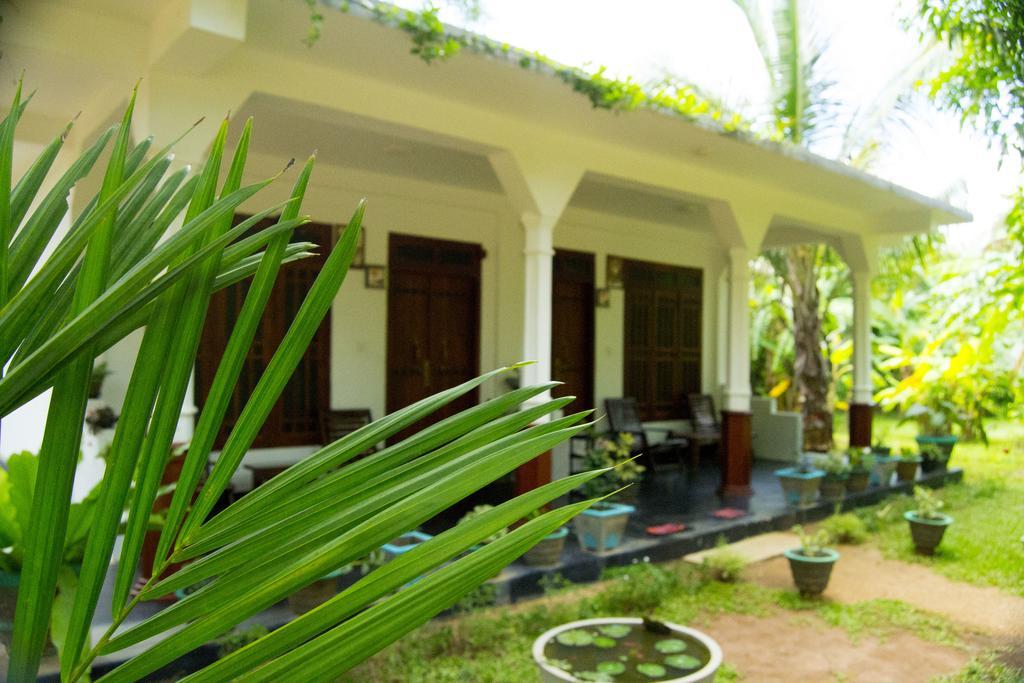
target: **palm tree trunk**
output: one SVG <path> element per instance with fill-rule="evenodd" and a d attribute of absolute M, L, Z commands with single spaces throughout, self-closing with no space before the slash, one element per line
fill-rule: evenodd
<path fill-rule="evenodd" d="M 801 245 L 786 249 L 786 284 L 790 288 L 793 308 L 794 360 L 794 377 L 804 422 L 804 449 L 815 451 L 828 451 L 832 446 L 832 411 L 829 399 L 832 372 L 830 361 L 822 349 L 823 338 L 818 285 L 818 267 L 820 246 L 815 245 Z"/>

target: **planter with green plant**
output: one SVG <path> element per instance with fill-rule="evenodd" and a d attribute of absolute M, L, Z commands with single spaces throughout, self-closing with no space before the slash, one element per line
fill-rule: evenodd
<path fill-rule="evenodd" d="M 904 412 L 904 421 L 914 421 L 917 425 L 919 434 L 915 437 L 921 456 L 921 469 L 923 473 L 945 470 L 958 439 L 953 433 L 954 426 L 962 425 L 967 419 L 967 415 L 952 398 L 951 390 L 941 381 L 932 385 L 918 397 L 918 401 L 911 404 Z"/>
<path fill-rule="evenodd" d="M 871 484 L 882 487 L 886 487 L 891 484 L 892 478 L 897 466 L 898 458 L 892 455 L 892 448 L 881 446 L 872 446 L 873 465 L 870 478 Z"/>
<path fill-rule="evenodd" d="M 859 493 L 865 491 L 869 487 L 872 473 L 875 462 L 875 457 L 870 448 L 851 448 L 848 452 L 848 459 L 850 467 L 849 474 L 846 484 L 847 493 Z"/>
<path fill-rule="evenodd" d="M 908 521 L 913 542 L 917 552 L 926 555 L 933 555 L 936 549 L 941 542 L 947 527 L 954 522 L 952 517 L 941 512 L 943 503 L 932 490 L 921 486 L 915 486 L 914 492 L 915 504 L 915 509 L 904 514 L 904 518 Z"/>
<path fill-rule="evenodd" d="M 794 583 L 802 595 L 815 596 L 823 593 L 829 582 L 833 567 L 840 557 L 838 552 L 826 546 L 829 541 L 828 531 L 820 529 L 812 535 L 807 533 L 800 525 L 792 530 L 800 537 L 800 547 L 785 551 L 784 554 L 789 563 Z"/>
<path fill-rule="evenodd" d="M 902 483 L 912 482 L 916 479 L 918 469 L 921 463 L 921 457 L 907 450 L 904 450 L 899 453 L 895 466 L 896 466 L 897 482 Z"/>
<path fill-rule="evenodd" d="M 614 617 L 586 619 L 563 624 L 545 632 L 534 641 L 532 655 L 543 683 L 584 683 L 588 681 L 619 681 L 626 683 L 645 681 L 661 681 L 665 683 L 701 683 L 713 681 L 722 661 L 722 651 L 718 644 L 704 632 L 676 624 L 638 618 Z"/>
<path fill-rule="evenodd" d="M 841 453 L 831 452 L 820 463 L 822 469 L 825 473 L 821 483 L 821 497 L 828 502 L 841 502 L 845 496 L 851 468 Z"/>
<path fill-rule="evenodd" d="M 584 457 L 586 468 L 611 468 L 604 474 L 589 481 L 581 487 L 580 492 L 587 498 L 608 498 L 592 506 L 574 520 L 574 531 L 583 550 L 601 553 L 614 549 L 622 542 L 630 515 L 635 512 L 635 507 L 623 501 L 623 495 L 627 500 L 634 499 L 636 486 L 645 469 L 630 453 L 634 438 L 626 432 L 613 437 L 600 437 Z"/>
<path fill-rule="evenodd" d="M 532 548 L 525 553 L 521 559 L 526 564 L 532 566 L 552 566 L 560 563 L 568 531 L 568 527 L 563 527 L 545 537 Z M 526 522 L 541 515 L 542 510 L 536 510 L 526 517 Z"/>
<path fill-rule="evenodd" d="M 14 183 L 11 174 L 16 126 L 26 106 L 19 83 L 0 136 L 0 237 L 0 422 L 37 396 L 49 395 L 34 489 L 29 515 L 19 521 L 23 549 L 6 681 L 35 682 L 53 614 L 68 605 L 60 664 L 62 681 L 87 679 L 97 656 L 121 662 L 103 676 L 110 683 L 145 680 L 172 661 L 221 635 L 339 567 L 357 560 L 589 427 L 587 411 L 552 419 L 571 399 L 541 399 L 554 383 L 527 385 L 454 412 L 419 434 L 403 437 L 407 429 L 523 364 L 499 368 L 395 411 L 317 450 L 221 510 L 218 504 L 336 299 L 359 244 L 364 205 L 360 204 L 330 246 L 280 342 L 254 386 L 237 386 L 283 263 L 309 257 L 316 244 L 290 242 L 294 230 L 309 220 L 299 215 L 315 160 L 303 164 L 288 199 L 258 211 L 258 194 L 282 175 L 244 185 L 252 121 L 237 121 L 234 152 L 226 150 L 230 118 L 220 121 L 203 164 L 172 171 L 172 145 L 154 151 L 151 140 L 133 141 L 134 91 L 120 121 L 81 148 L 77 159 L 55 164 L 69 130 L 58 131 Z M 579 473 L 529 491 L 406 552 L 330 599 L 337 609 L 311 611 L 202 669 L 206 680 L 279 681 L 333 679 L 446 609 L 592 504 L 587 500 L 552 510 L 464 557 L 465 550 L 604 472 Z M 185 408 L 211 296 L 219 289 L 245 281 L 247 286 L 205 398 L 157 544 L 151 576 L 133 592 L 141 551 L 176 428 Z M 134 362 L 96 503 L 88 520 L 71 502 L 94 359 L 138 330 Z M 59 594 L 62 577 L 73 577 L 66 549 L 83 523 L 88 528 L 74 595 Z M 136 606 L 206 581 L 207 585 L 162 609 L 137 619 Z M 90 638 L 101 595 L 111 615 L 108 628 Z M 357 457 L 381 441 L 394 445 L 367 458 Z M 221 428 L 237 396 L 242 398 L 225 431 Z M 236 222 L 233 216 L 244 203 L 253 215 Z M 76 214 L 67 216 L 71 191 Z M 215 444 L 220 454 L 207 470 Z M 170 576 L 167 567 L 186 562 Z"/>
<path fill-rule="evenodd" d="M 787 505 L 802 509 L 811 507 L 815 504 L 825 472 L 812 466 L 809 455 L 803 454 L 797 466 L 775 470 L 774 474 L 778 477 Z"/>

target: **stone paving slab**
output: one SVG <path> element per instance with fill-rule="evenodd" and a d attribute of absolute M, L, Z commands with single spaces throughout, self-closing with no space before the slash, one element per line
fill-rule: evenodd
<path fill-rule="evenodd" d="M 725 546 L 730 551 L 744 558 L 748 564 L 759 562 L 780 556 L 785 551 L 799 546 L 799 539 L 795 534 L 784 532 L 771 532 L 747 538 Z M 705 557 L 716 552 L 718 547 L 688 554 L 683 557 L 685 561 L 700 565 Z"/>

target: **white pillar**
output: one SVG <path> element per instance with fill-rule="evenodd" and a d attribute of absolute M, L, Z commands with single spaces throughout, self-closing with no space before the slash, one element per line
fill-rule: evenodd
<path fill-rule="evenodd" d="M 872 275 L 869 270 L 853 270 L 853 378 L 851 403 L 856 404 L 870 405 L 872 401 L 873 389 L 871 374 L 871 283 Z"/>
<path fill-rule="evenodd" d="M 524 212 L 521 217 L 525 240 L 524 255 L 525 282 L 523 320 L 523 358 L 534 362 L 522 369 L 522 382 L 523 386 L 545 383 L 551 380 L 552 281 L 554 249 L 553 244 L 554 230 L 558 217 L 530 212 Z M 550 399 L 548 391 L 529 400 L 528 405 L 535 405 Z"/>
<path fill-rule="evenodd" d="M 750 365 L 749 308 L 749 253 L 745 247 L 734 247 L 729 249 L 727 354 L 726 363 L 726 380 L 723 401 L 723 410 L 731 412 L 749 412 L 751 403 Z"/>

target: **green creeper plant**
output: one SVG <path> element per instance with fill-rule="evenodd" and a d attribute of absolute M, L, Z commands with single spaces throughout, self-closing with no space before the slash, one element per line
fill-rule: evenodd
<path fill-rule="evenodd" d="M 19 83 L 10 111 L 0 124 L 0 369 L 0 429 L 18 407 L 49 389 L 51 394 L 34 484 L 7 495 L 46 492 L 17 507 L 22 545 L 19 592 L 6 681 L 35 681 L 71 539 L 81 542 L 70 498 L 95 358 L 128 334 L 144 330 L 90 519 L 73 598 L 62 591 L 61 681 L 85 681 L 97 655 L 115 656 L 130 646 L 139 652 L 101 678 L 108 683 L 138 680 L 332 571 L 365 558 L 386 543 L 585 428 L 587 411 L 544 422 L 572 400 L 566 397 L 523 408 L 557 383 L 523 387 L 453 415 L 364 459 L 355 457 L 515 366 L 495 370 L 394 412 L 316 451 L 218 514 L 212 508 L 254 441 L 340 289 L 356 250 L 365 206 L 360 202 L 245 405 L 206 481 L 200 482 L 250 345 L 282 265 L 308 256 L 314 245 L 290 242 L 294 229 L 307 221 L 300 210 L 315 160 L 304 163 L 289 198 L 234 225 L 234 211 L 281 177 L 243 183 L 253 121 L 246 121 L 233 151 L 227 149 L 228 120 L 221 123 L 199 172 L 171 171 L 171 145 L 153 151 L 152 140 L 130 141 L 134 91 L 121 122 L 99 136 L 60 176 L 47 180 L 68 130 L 57 135 L 11 186 L 14 132 L 25 106 Z M 187 677 L 187 681 L 281 680 L 301 669 L 303 680 L 331 679 L 447 608 L 593 502 L 587 501 L 551 510 L 472 552 L 466 552 L 513 523 L 606 471 L 598 470 L 557 480 L 481 513 L 368 574 L 330 601 Z M 196 425 L 160 536 L 151 579 L 131 595 L 143 539 L 168 458 L 213 291 L 249 279 L 249 290 Z M 113 556 L 116 536 L 123 528 L 124 540 L 116 565 L 110 627 L 91 645 L 88 635 Z M 106 154 L 101 187 L 62 235 L 57 229 L 69 209 L 67 196 Z M 166 609 L 124 627 L 137 604 L 194 585 L 199 587 Z M 9 520 L 0 514 L 0 534 L 11 534 Z M 188 566 L 168 576 L 169 566 L 188 560 Z"/>

